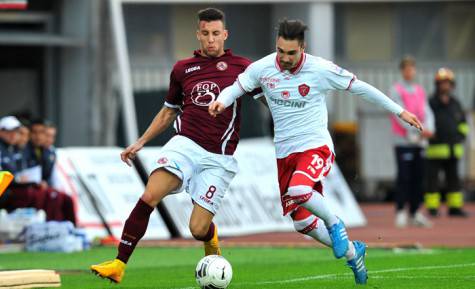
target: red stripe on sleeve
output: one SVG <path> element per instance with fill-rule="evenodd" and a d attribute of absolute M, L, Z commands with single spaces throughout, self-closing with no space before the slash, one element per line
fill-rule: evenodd
<path fill-rule="evenodd" d="M 353 83 L 356 79 L 356 75 L 355 77 L 354 75 L 350 82 L 346 90 L 350 90 Z"/>

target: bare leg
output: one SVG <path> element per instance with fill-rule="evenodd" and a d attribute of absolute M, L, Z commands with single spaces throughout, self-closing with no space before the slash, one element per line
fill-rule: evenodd
<path fill-rule="evenodd" d="M 171 192 L 179 188 L 181 184 L 181 180 L 175 175 L 164 169 L 156 169 L 150 176 L 147 183 L 145 191 L 142 196 L 141 199 L 150 206 L 153 207 L 157 206 L 160 201 Z"/>
<path fill-rule="evenodd" d="M 212 221 L 214 215 L 209 211 L 195 203 L 190 220 L 189 228 L 194 238 L 204 242 L 205 255 L 221 255 L 217 233 L 217 229 L 215 225 Z"/>

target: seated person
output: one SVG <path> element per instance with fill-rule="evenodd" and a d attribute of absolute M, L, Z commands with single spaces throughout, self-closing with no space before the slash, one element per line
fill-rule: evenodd
<path fill-rule="evenodd" d="M 17 158 L 18 155 L 16 151 L 15 146 L 19 136 L 18 130 L 21 125 L 17 118 L 11 116 L 0 118 L 0 170 L 9 172 L 16 176 L 19 171 L 17 166 L 18 162 Z M 27 191 L 23 194 L 21 193 L 17 196 L 13 196 L 11 189 L 7 189 L 0 199 L 0 208 L 4 208 L 10 212 L 17 208 L 26 207 L 32 207 L 33 203 L 31 202 L 31 198 Z M 12 182 L 11 188 L 15 185 L 15 181 Z"/>
<path fill-rule="evenodd" d="M 0 169 L 12 172 L 15 176 L 15 180 L 11 185 L 9 191 L 2 196 L 0 203 L 0 207 L 4 207 L 7 211 L 11 211 L 17 208 L 31 207 L 44 210 L 48 220 L 58 220 L 56 221 L 68 220 L 76 224 L 74 205 L 71 197 L 65 193 L 57 190 L 49 186 L 43 175 L 44 155 L 44 150 L 42 146 L 45 138 L 44 133 L 44 124 L 39 125 L 35 124 L 35 131 L 31 130 L 31 140 L 28 141 L 21 137 L 22 124 L 14 117 L 9 117 L 10 121 L 0 120 L 0 140 L 2 140 L 0 147 L 3 156 L 1 159 Z"/>

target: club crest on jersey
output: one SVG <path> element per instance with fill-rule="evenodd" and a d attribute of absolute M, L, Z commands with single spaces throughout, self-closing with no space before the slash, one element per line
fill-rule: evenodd
<path fill-rule="evenodd" d="M 167 164 L 168 163 L 168 159 L 165 157 L 163 157 L 159 159 L 158 158 L 157 163 L 162 165 L 164 164 Z"/>
<path fill-rule="evenodd" d="M 308 95 L 309 91 L 310 91 L 310 87 L 309 86 L 305 84 L 302 84 L 298 86 L 298 90 L 301 96 L 304 97 L 307 95 Z"/>
<path fill-rule="evenodd" d="M 221 61 L 216 64 L 216 68 L 221 71 L 225 71 L 228 67 L 228 64 L 226 62 L 222 61 Z"/>
<path fill-rule="evenodd" d="M 290 95 L 289 91 L 284 90 L 284 91 L 281 92 L 281 95 L 283 99 L 287 99 L 291 96 Z"/>
<path fill-rule="evenodd" d="M 204 81 L 197 83 L 193 88 L 191 93 L 191 97 L 192 101 L 195 105 L 202 106 L 208 106 L 214 101 L 215 101 L 220 92 L 220 88 L 219 87 L 216 83 L 209 81 Z"/>

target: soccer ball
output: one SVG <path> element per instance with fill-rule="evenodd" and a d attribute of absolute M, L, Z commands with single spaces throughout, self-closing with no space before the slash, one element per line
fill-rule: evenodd
<path fill-rule="evenodd" d="M 198 284 L 202 289 L 222 289 L 227 288 L 231 281 L 232 277 L 232 268 L 230 264 L 224 257 L 216 255 L 210 255 L 201 259 L 198 263 L 196 267 L 195 273 L 195 277 Z"/>

